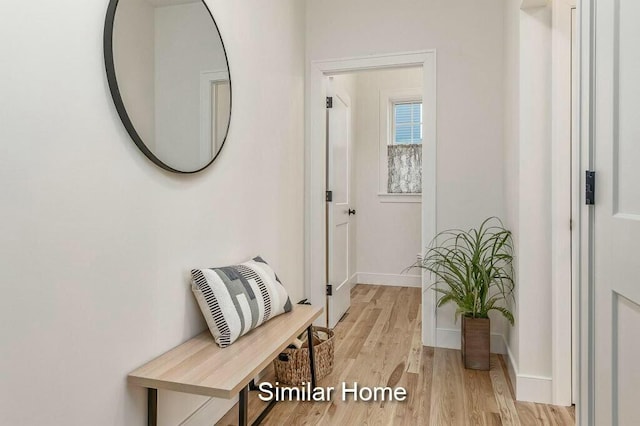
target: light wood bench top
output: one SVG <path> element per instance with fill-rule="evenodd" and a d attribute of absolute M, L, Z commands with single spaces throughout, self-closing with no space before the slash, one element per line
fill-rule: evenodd
<path fill-rule="evenodd" d="M 153 389 L 166 389 L 175 391 L 229 399 L 233 397 L 255 377 L 323 312 L 323 308 L 307 305 L 293 305 L 292 311 L 278 316 L 240 338 L 227 348 L 219 348 L 208 330 L 169 351 L 132 372 L 128 376 L 129 383 Z"/>

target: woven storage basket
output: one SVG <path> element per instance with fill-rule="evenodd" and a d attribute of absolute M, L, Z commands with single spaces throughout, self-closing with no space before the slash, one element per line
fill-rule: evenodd
<path fill-rule="evenodd" d="M 309 351 L 307 347 L 298 349 L 294 348 L 286 348 L 274 362 L 274 368 L 277 381 L 282 384 L 298 386 L 311 381 Z M 314 352 L 316 380 L 320 380 L 330 374 L 333 370 L 334 352 L 334 331 L 323 327 L 313 327 L 314 335 Z M 318 331 L 325 332 L 329 338 L 319 343 L 315 343 Z"/>

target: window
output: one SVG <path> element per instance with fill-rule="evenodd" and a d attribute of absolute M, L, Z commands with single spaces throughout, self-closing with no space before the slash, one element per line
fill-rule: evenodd
<path fill-rule="evenodd" d="M 387 194 L 418 194 L 422 192 L 422 126 L 422 100 L 404 100 L 391 102 L 391 111 L 392 133 L 387 145 Z"/>
<path fill-rule="evenodd" d="M 428 143 L 429 129 L 424 129 L 423 123 L 424 107 L 423 92 L 421 88 L 407 88 L 404 89 L 381 90 L 379 98 L 380 125 L 379 152 L 379 189 L 378 193 L 380 202 L 420 203 L 422 199 L 422 164 L 423 142 Z"/>
<path fill-rule="evenodd" d="M 414 102 L 398 102 L 393 104 L 393 144 L 422 144 L 422 101 L 416 101 Z"/>

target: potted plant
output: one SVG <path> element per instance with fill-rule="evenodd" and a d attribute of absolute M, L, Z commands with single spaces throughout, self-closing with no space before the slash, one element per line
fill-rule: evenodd
<path fill-rule="evenodd" d="M 447 230 L 438 234 L 427 249 L 423 258 L 414 265 L 432 273 L 436 282 L 431 287 L 440 295 L 437 302 L 438 308 L 450 302 L 457 304 L 456 319 L 462 314 L 461 341 L 462 358 L 466 369 L 490 370 L 490 325 L 489 312 L 493 310 L 500 312 L 513 326 L 514 318 L 506 302 L 513 297 L 514 284 L 513 273 L 513 248 L 511 232 L 505 228 L 498 218 L 492 217 L 485 220 L 479 228 L 466 231 L 457 229 Z"/>

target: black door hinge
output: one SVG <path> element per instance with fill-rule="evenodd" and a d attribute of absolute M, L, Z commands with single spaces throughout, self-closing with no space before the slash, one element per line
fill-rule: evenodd
<path fill-rule="evenodd" d="M 326 287 L 326 294 L 327 296 L 331 296 L 333 295 L 332 286 L 333 285 L 328 284 Z"/>
<path fill-rule="evenodd" d="M 585 178 L 585 205 L 595 205 L 595 171 L 591 171 L 587 170 Z"/>
<path fill-rule="evenodd" d="M 332 191 L 326 191 L 326 202 L 332 202 L 333 200 L 333 196 Z"/>
<path fill-rule="evenodd" d="M 333 108 L 333 97 L 326 97 L 326 108 L 328 109 Z"/>

